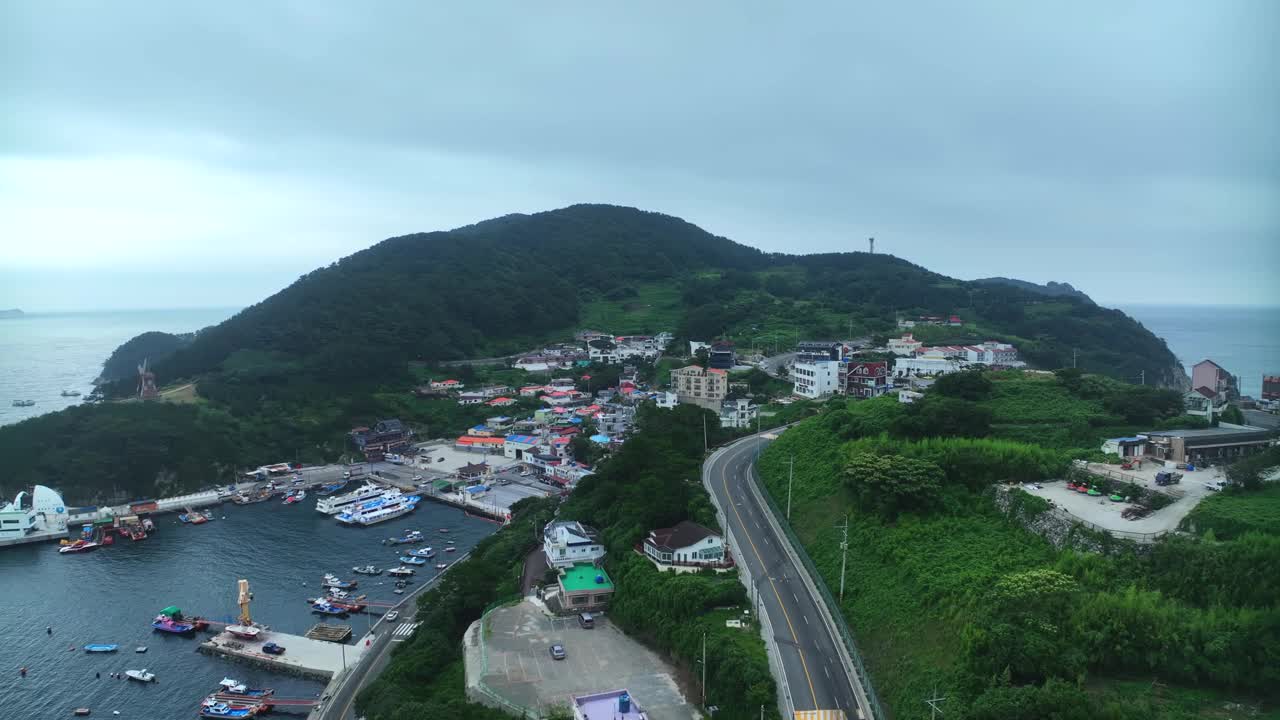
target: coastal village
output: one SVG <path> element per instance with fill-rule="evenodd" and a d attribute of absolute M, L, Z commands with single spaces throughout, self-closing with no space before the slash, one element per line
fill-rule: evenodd
<path fill-rule="evenodd" d="M 926 345 L 908 331 L 920 325 L 962 323 L 956 316 L 899 322 L 904 333 L 885 342 L 802 340 L 781 356 L 740 355 L 728 340 L 676 342 L 671 333 L 618 336 L 588 329 L 577 333 L 574 341 L 549 345 L 508 360 L 504 369 L 518 371 L 528 383 L 471 382 L 440 372 L 410 390 L 417 399 L 453 403 L 485 417 L 456 436 L 428 439 L 396 417 L 352 428 L 347 436 L 355 458 L 343 464 L 307 467 L 286 463 L 257 467 L 233 485 L 175 498 L 139 500 L 115 507 L 69 507 L 55 490 L 40 485 L 0 507 L 0 546 L 59 540 L 58 552 L 70 555 L 148 537 L 161 513 L 178 513 L 181 522 L 198 525 L 216 518 L 207 508 L 220 504 L 301 503 L 311 493 L 318 497 L 316 509 L 348 525 L 371 525 L 407 515 L 422 501 L 456 508 L 468 517 L 506 524 L 515 504 L 526 498 L 565 497 L 594 472 L 594 465 L 626 444 L 636 430 L 637 407 L 648 402 L 664 409 L 690 404 L 713 412 L 722 428 L 746 435 L 787 405 L 842 396 L 857 400 L 896 395 L 900 403 L 916 403 L 940 376 L 977 368 L 1045 373 L 1027 368 L 1012 344 L 991 340 L 969 345 Z M 493 666 L 539 651 L 525 640 L 490 637 L 493 623 L 554 627 L 565 641 L 549 650 L 552 661 L 565 658 L 566 645 L 616 659 L 631 678 L 636 672 L 671 673 L 662 660 L 626 635 L 591 633 L 604 620 L 617 588 L 602 564 L 606 553 L 598 530 L 577 521 L 553 521 L 542 528 L 538 560 L 554 581 L 533 585 L 522 602 L 494 610 L 474 623 L 465 640 L 467 697 L 495 707 L 545 707 L 567 697 L 576 717 L 669 717 L 686 703 L 679 693 L 663 687 L 612 687 L 585 694 L 566 693 L 582 681 L 544 669 L 537 679 L 493 673 Z M 330 693 L 346 681 L 346 668 L 372 647 L 374 627 L 362 643 L 347 626 L 327 620 L 380 611 L 383 623 L 394 623 L 404 600 L 378 604 L 359 592 L 357 579 L 325 574 L 324 595 L 307 601 L 322 619 L 304 637 L 272 631 L 249 615 L 252 594 L 245 580 L 233 594 L 240 613 L 233 623 L 213 623 L 168 607 L 153 620 L 157 632 L 213 634 L 199 644 L 201 652 L 327 681 Z M 1241 398 L 1236 377 L 1209 359 L 1193 366 L 1192 388 L 1184 394 L 1185 414 L 1215 420 L 1230 404 L 1256 411 L 1260 426 L 1214 422 L 1211 429 L 1172 429 L 1110 439 L 1099 450 L 1122 457 L 1124 468 L 1086 467 L 1160 493 L 1198 465 L 1224 463 L 1275 443 L 1267 411 L 1277 409 L 1280 378 L 1266 378 L 1262 399 Z M 1147 542 L 1168 532 L 1207 492 L 1224 487 L 1219 473 L 1212 480 L 1173 497 L 1175 508 L 1131 514 L 1097 511 L 1094 485 L 1030 486 L 1076 523 Z M 720 533 L 688 520 L 671 527 L 654 527 L 632 550 L 662 572 L 735 572 L 737 549 Z M 249 717 L 294 703 L 324 718 L 324 701 L 281 698 L 227 678 L 198 705 L 202 717 Z M 436 571 L 421 589 L 448 570 L 452 541 L 437 550 L 427 546 L 422 532 L 406 532 L 383 542 L 423 546 L 398 553 L 398 565 L 386 570 L 405 599 L 413 597 L 413 574 Z M 754 371 L 769 376 L 772 390 L 754 393 L 744 377 Z M 608 386 L 595 388 L 592 380 L 610 366 Z M 405 639 L 415 626 L 403 625 L 386 634 Z M 86 652 L 113 652 L 116 646 L 85 645 Z M 382 574 L 382 568 L 353 567 L 354 574 Z M 657 366 L 667 365 L 666 382 L 656 382 Z M 354 642 L 339 658 L 332 648 Z M 734 626 L 750 626 L 746 615 Z"/>

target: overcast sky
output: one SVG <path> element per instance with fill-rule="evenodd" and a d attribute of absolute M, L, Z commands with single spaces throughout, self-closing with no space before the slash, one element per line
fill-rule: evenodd
<path fill-rule="evenodd" d="M 859 3 L 340 3 L 322 2 L 136 3 L 7 0 L 0 9 L 0 305 L 34 310 L 245 305 L 263 298 L 305 272 L 391 235 L 448 228 L 511 212 L 532 212 L 580 202 L 608 202 L 667 212 L 754 247 L 795 252 L 861 250 L 874 235 L 879 249 L 962 279 L 994 275 L 1070 282 L 1106 303 L 1280 304 L 1280 2 L 1218 0 L 1072 3 L 967 2 Z"/>

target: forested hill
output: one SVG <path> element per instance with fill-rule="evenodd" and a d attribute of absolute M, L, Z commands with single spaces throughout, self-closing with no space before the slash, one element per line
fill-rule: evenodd
<path fill-rule="evenodd" d="M 1061 297 L 1066 296 L 1079 298 L 1092 303 L 1093 301 L 1088 295 L 1069 284 L 1051 281 L 1042 285 L 1017 279 L 1002 277 L 991 277 L 974 280 L 973 282 L 980 284 L 1013 286 L 1033 292 L 1053 297 Z"/>
<path fill-rule="evenodd" d="M 190 344 L 195 337 L 194 333 L 173 334 L 160 332 L 146 332 L 131 339 L 117 348 L 103 363 L 103 369 L 98 379 L 99 384 L 120 380 L 127 380 L 131 382 L 136 378 L 138 366 L 145 362 L 153 364 L 162 360 L 180 348 Z"/>
<path fill-rule="evenodd" d="M 308 274 L 284 290 L 201 334 L 194 342 L 155 365 L 161 384 L 227 369 L 223 364 L 237 351 L 259 351 L 320 383 L 353 382 L 402 368 L 406 360 L 436 361 L 515 352 L 571 331 L 578 323 L 603 318 L 615 321 L 614 332 L 672 330 L 689 337 L 732 337 L 749 344 L 753 333 L 779 341 L 784 325 L 789 336 L 842 337 L 848 332 L 888 335 L 896 315 L 960 313 L 968 327 L 926 339 L 941 342 L 963 342 L 998 337 L 1017 342 L 1030 362 L 1047 368 L 1068 365 L 1074 348 L 1090 370 L 1127 378 L 1146 370 L 1147 382 L 1174 382 L 1177 363 L 1163 342 L 1126 316 L 1074 297 L 1049 298 L 1023 288 L 956 281 L 889 255 L 861 253 L 807 255 L 768 254 L 709 233 L 676 217 L 616 206 L 580 205 L 531 215 L 511 215 L 452 230 L 394 237 Z M 662 298 L 660 313 L 652 311 L 651 296 Z"/>

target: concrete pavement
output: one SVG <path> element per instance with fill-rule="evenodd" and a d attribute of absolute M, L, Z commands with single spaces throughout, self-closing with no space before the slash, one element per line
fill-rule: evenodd
<path fill-rule="evenodd" d="M 827 610 L 819 606 L 822 601 L 804 580 L 803 571 L 783 544 L 789 541 L 774 528 L 769 515 L 770 511 L 751 490 L 751 474 L 758 449 L 765 441 L 757 435 L 716 451 L 703 466 L 703 481 L 721 510 L 725 525 L 735 544 L 733 548 L 737 561 L 751 579 L 753 601 L 762 604 L 776 644 L 777 659 L 785 676 L 779 679 L 787 697 L 788 710 L 842 709 L 850 719 L 859 716 L 859 698 L 865 704 L 865 693 L 846 668 L 844 649 L 826 617 Z"/>

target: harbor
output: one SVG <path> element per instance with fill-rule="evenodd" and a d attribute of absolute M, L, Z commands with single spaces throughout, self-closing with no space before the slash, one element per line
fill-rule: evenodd
<path fill-rule="evenodd" d="M 219 508 L 216 521 L 197 526 L 181 523 L 174 513 L 156 517 L 157 531 L 144 542 L 117 543 L 109 549 L 67 557 L 42 544 L 10 548 L 0 554 L 0 573 L 36 587 L 57 603 L 32 603 L 22 592 L 0 596 L 0 631 L 13 640 L 5 655 L 13 659 L 14 672 L 0 674 L 0 711 L 22 709 L 24 719 L 64 718 L 75 708 L 91 708 L 95 717 L 119 710 L 122 717 L 196 717 L 197 707 L 227 675 L 254 687 L 273 688 L 284 709 L 307 710 L 345 679 L 340 669 L 362 655 L 365 640 L 392 633 L 382 616 L 440 574 L 434 566 L 419 567 L 401 594 L 391 573 L 403 551 L 433 543 L 443 549 L 443 536 L 455 542 L 460 560 L 470 547 L 496 529 L 495 524 L 465 517 L 462 512 L 426 502 L 409 514 L 368 528 L 348 527 L 315 510 L 316 496 L 294 505 L 271 502 Z M 321 580 L 326 573 L 360 581 L 357 596 L 365 596 L 367 610 L 332 619 L 314 614 L 307 601 L 322 593 Z M 246 578 L 253 590 L 252 619 L 268 628 L 262 640 L 254 642 L 225 638 L 225 626 L 237 622 L 237 582 Z M 208 619 L 216 633 L 171 634 L 153 630 L 152 621 L 160 609 L 175 605 Z M 305 634 L 318 623 L 349 626 L 353 637 L 344 644 L 308 639 Z M 124 682 L 118 674 L 144 668 L 157 676 L 154 683 Z M 116 653 L 85 653 L 82 646 L 95 643 L 119 645 Z M 386 539 L 403 537 L 411 528 L 421 532 L 413 544 L 385 544 Z M 286 648 L 282 656 L 271 656 L 261 650 L 267 641 Z M 354 573 L 371 563 L 384 572 L 375 576 Z"/>

